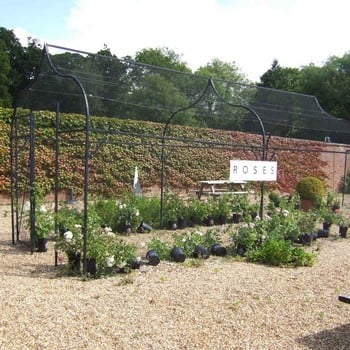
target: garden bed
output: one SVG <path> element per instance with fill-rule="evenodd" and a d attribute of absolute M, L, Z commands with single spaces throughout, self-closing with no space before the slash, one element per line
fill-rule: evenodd
<path fill-rule="evenodd" d="M 163 261 L 157 266 L 143 266 L 129 274 L 119 274 L 108 278 L 84 280 L 80 277 L 60 276 L 60 267 L 54 267 L 54 249 L 51 241 L 47 253 L 36 253 L 32 255 L 24 248 L 12 246 L 10 240 L 10 216 L 2 217 L 6 208 L 2 206 L 0 236 L 0 273 L 2 277 L 0 290 L 2 317 L 0 323 L 0 349 L 37 349 L 41 348 L 60 349 L 116 349 L 313 349 L 344 349 L 350 347 L 349 305 L 338 302 L 338 295 L 350 292 L 350 240 L 337 238 L 336 226 L 332 229 L 330 238 L 320 239 L 310 248 L 317 251 L 317 260 L 313 267 L 289 268 L 280 268 L 248 263 L 231 258 L 214 257 L 195 263 L 186 262 L 179 264 Z M 145 234 L 134 234 L 127 236 L 127 240 L 136 244 L 142 253 L 148 239 L 153 236 L 153 232 Z"/>

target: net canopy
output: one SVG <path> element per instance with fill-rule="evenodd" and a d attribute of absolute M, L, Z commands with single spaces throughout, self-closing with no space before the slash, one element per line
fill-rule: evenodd
<path fill-rule="evenodd" d="M 288 92 L 201 76 L 179 71 L 144 64 L 127 59 L 120 59 L 114 56 L 99 55 L 45 44 L 39 77 L 23 93 L 17 102 L 17 106 L 34 110 L 52 110 L 58 101 L 62 112 L 83 114 L 87 112 L 91 115 L 125 119 L 144 120 L 163 123 L 170 122 L 176 124 L 215 129 L 233 130 L 251 133 L 262 133 L 260 119 L 267 134 L 278 136 L 322 141 L 327 140 L 338 143 L 350 144 L 350 122 L 334 117 L 323 110 L 314 96 Z"/>

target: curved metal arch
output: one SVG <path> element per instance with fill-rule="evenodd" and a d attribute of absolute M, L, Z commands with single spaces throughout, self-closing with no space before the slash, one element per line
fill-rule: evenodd
<path fill-rule="evenodd" d="M 224 98 L 219 93 L 216 89 L 212 78 L 209 78 L 205 87 L 199 97 L 195 101 L 191 103 L 186 107 L 181 108 L 171 114 L 164 126 L 162 136 L 161 163 L 161 187 L 160 210 L 160 223 L 163 228 L 163 215 L 164 193 L 164 187 L 165 165 L 165 150 L 166 134 L 169 126 L 171 122 L 178 113 L 185 111 L 195 106 L 203 97 L 209 88 L 211 88 L 217 97 L 222 101 L 228 105 L 234 108 L 243 108 L 249 111 L 257 120 L 259 124 L 261 132 L 262 140 L 262 160 L 266 160 L 267 156 L 267 149 L 266 134 L 264 126 L 262 120 L 256 111 L 251 107 L 246 105 L 236 104 L 231 103 Z M 262 216 L 263 210 L 263 187 L 262 185 L 261 195 L 260 216 Z"/>
<path fill-rule="evenodd" d="M 86 274 L 86 263 L 87 241 L 88 205 L 88 196 L 89 174 L 90 145 L 90 113 L 88 100 L 87 95 L 85 89 L 83 85 L 77 77 L 71 74 L 63 74 L 58 71 L 52 61 L 49 53 L 48 46 L 45 42 L 43 50 L 43 58 L 46 58 L 52 70 L 60 77 L 70 79 L 74 81 L 77 85 L 80 91 L 83 98 L 83 102 L 85 113 L 85 148 L 84 171 L 84 194 L 83 198 L 84 206 L 83 226 L 82 230 L 83 238 L 83 273 Z"/>

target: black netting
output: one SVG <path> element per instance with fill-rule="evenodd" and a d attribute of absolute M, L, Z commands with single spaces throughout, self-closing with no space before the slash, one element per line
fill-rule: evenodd
<path fill-rule="evenodd" d="M 51 54 L 46 53 L 43 58 L 40 77 L 22 97 L 18 104 L 34 110 L 51 109 L 59 102 L 61 111 L 69 113 L 85 113 L 81 90 L 76 80 L 85 91 L 91 115 L 114 117 L 139 120 L 147 120 L 164 123 L 171 118 L 173 123 L 207 128 L 233 130 L 252 133 L 261 133 L 261 126 L 258 121 L 256 115 L 262 120 L 266 132 L 272 135 L 323 141 L 328 137 L 332 142 L 349 143 L 350 137 L 350 122 L 331 116 L 322 109 L 314 96 L 293 93 L 199 76 L 183 72 L 142 64 L 129 60 L 71 50 L 48 45 Z"/>

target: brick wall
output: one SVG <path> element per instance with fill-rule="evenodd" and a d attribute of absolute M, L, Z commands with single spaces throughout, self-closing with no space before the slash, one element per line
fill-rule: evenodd
<path fill-rule="evenodd" d="M 339 144 L 327 144 L 325 148 L 328 152 L 343 152 L 341 153 L 328 153 L 324 152 L 321 154 L 322 160 L 327 161 L 327 167 L 328 181 L 327 183 L 331 191 L 337 191 L 341 190 L 340 187 L 342 183 L 342 178 L 344 177 L 345 161 L 347 157 L 347 169 L 346 173 L 349 173 L 350 169 L 350 150 L 350 146 Z M 349 152 L 346 156 L 345 154 L 347 149 Z"/>

